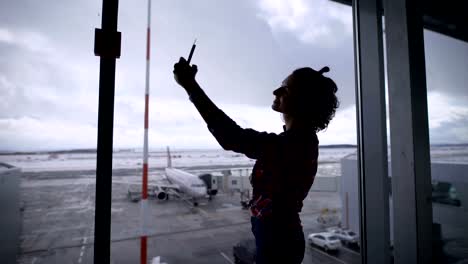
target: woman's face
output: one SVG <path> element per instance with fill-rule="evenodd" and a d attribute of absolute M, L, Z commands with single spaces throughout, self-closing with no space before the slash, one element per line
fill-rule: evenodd
<path fill-rule="evenodd" d="M 273 102 L 272 107 L 273 110 L 278 112 L 287 114 L 288 110 L 288 98 L 290 94 L 290 87 L 292 80 L 292 75 L 289 75 L 282 83 L 280 87 L 273 91 L 273 96 L 274 94 L 275 98 Z"/>

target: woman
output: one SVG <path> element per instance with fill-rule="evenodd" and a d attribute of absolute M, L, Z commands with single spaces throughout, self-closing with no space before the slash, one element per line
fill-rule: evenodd
<path fill-rule="evenodd" d="M 174 66 L 174 75 L 176 82 L 186 90 L 191 100 L 207 124 L 209 130 L 224 149 L 242 153 L 252 159 L 256 160 L 251 177 L 251 183 L 253 187 L 253 198 L 250 203 L 252 231 L 255 237 L 257 250 L 256 257 L 256 263 L 302 263 L 305 247 L 304 235 L 299 215 L 306 197 L 312 185 L 317 169 L 318 145 L 317 132 L 326 128 L 333 117 L 339 103 L 336 96 L 337 88 L 332 80 L 322 75 L 330 70 L 326 66 L 318 72 L 310 68 L 301 68 L 294 71 L 283 81 L 281 86 L 272 92 L 275 97 L 272 106 L 273 110 L 282 113 L 285 123 L 283 132 L 279 134 L 260 132 L 250 129 L 244 129 L 240 127 L 215 105 L 207 96 L 196 81 L 197 65 L 190 66 L 185 59 L 181 58 Z"/>

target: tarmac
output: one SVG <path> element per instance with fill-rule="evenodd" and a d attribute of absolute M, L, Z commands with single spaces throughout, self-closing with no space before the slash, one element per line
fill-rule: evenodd
<path fill-rule="evenodd" d="M 66 171 L 50 173 L 46 172 L 29 172 L 23 173 L 20 192 L 22 213 L 22 225 L 18 263 L 93 263 L 94 210 L 95 178 L 93 171 L 73 172 L 73 177 Z M 199 206 L 195 208 L 183 201 L 171 199 L 167 201 L 149 200 L 149 207 L 152 221 L 150 227 L 151 233 L 148 237 L 148 263 L 152 263 L 154 258 L 160 257 L 161 263 L 173 264 L 184 263 L 234 263 L 232 247 L 241 240 L 253 238 L 250 228 L 250 220 L 249 211 L 241 208 L 239 193 L 224 193 L 220 192 L 212 201 L 201 201 Z M 139 263 L 140 255 L 140 203 L 131 202 L 127 197 L 127 185 L 114 182 L 112 199 L 111 250 L 111 263 Z M 341 210 L 340 194 L 335 192 L 310 192 L 306 200 L 301 215 L 305 236 L 310 233 L 323 231 L 324 227 L 317 223 L 317 218 L 323 208 L 335 208 Z M 356 249 L 343 247 L 336 253 L 327 253 L 315 246 L 307 245 L 303 263 L 360 263 L 360 255 Z M 124 180 L 128 177 L 137 176 L 127 171 L 115 171 L 114 180 Z M 160 173 L 159 170 L 150 173 Z"/>

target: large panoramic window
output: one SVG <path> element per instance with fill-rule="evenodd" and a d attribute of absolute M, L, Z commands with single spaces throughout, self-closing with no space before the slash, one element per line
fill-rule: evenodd
<path fill-rule="evenodd" d="M 116 263 L 136 263 L 140 261 L 140 236 L 147 234 L 147 263 L 230 263 L 252 259 L 254 246 L 249 207 L 253 192 L 250 179 L 255 161 L 242 154 L 223 150 L 182 88 L 174 81 L 173 66 L 182 55 L 186 59 L 196 38 L 196 46 L 191 63 L 198 65 L 197 80 L 208 96 L 241 127 L 278 134 L 283 132 L 284 117 L 272 108 L 275 98 L 273 91 L 284 85 L 283 81 L 297 68 L 310 67 L 318 71 L 327 65 L 331 70 L 323 75 L 335 80 L 340 105 L 327 128 L 317 133 L 319 144 L 318 168 L 313 185 L 304 201 L 300 215 L 305 241 L 304 263 L 360 263 L 359 213 L 352 13 L 350 7 L 326 0 L 268 1 L 152 1 L 149 88 L 149 118 L 148 197 L 145 208 L 148 221 L 142 229 L 142 187 L 146 65 L 147 5 L 146 1 L 120 1 L 118 29 L 122 32 L 122 50 L 116 71 L 114 141 L 112 187 L 111 260 Z M 102 2 L 89 0 L 65 3 L 52 1 L 0 3 L 0 174 L 16 175 L 17 185 L 19 220 L 12 219 L 20 226 L 18 262 L 23 263 L 93 263 L 98 95 L 99 83 L 99 58 L 93 55 L 94 28 L 100 28 Z M 2 184 L 3 189 L 15 190 Z M 456 186 L 457 194 L 463 190 Z"/>
<path fill-rule="evenodd" d="M 468 259 L 468 180 L 467 176 L 468 166 L 468 92 L 466 88 L 468 67 L 468 43 L 425 30 L 426 73 L 427 77 L 429 124 L 432 186 L 433 240 L 436 249 L 433 253 L 433 259 L 440 263 L 456 263 Z"/>
<path fill-rule="evenodd" d="M 86 1 L 75 5 L 58 1 L 36 2 L 4 2 L 0 3 L 0 156 L 1 193 L 7 200 L 1 199 L 2 213 L 2 262 L 9 263 L 92 263 L 94 207 L 96 156 L 98 76 L 99 61 L 92 53 L 94 27 L 100 24 L 100 2 Z"/>

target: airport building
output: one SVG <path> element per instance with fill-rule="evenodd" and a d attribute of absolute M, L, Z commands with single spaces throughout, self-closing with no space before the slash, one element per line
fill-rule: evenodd
<path fill-rule="evenodd" d="M 0 212 L 2 212 L 2 217 L 0 217 L 0 242 L 0 255 L 3 263 L 16 263 L 19 242 L 21 223 L 19 190 L 20 188 L 21 170 L 20 169 L 5 163 L 0 163 Z"/>
<path fill-rule="evenodd" d="M 431 163 L 432 189 L 431 199 L 432 203 L 433 225 L 433 233 L 434 239 L 439 239 L 440 249 L 439 254 L 447 254 L 461 259 L 466 258 L 466 241 L 468 241 L 468 176 L 468 163 L 457 161 L 453 162 L 443 161 L 435 161 Z M 359 200 L 359 181 L 356 155 L 351 155 L 342 159 L 341 163 L 342 175 L 341 179 L 342 185 L 341 195 L 343 208 L 341 212 L 342 226 L 359 233 L 360 229 Z M 393 219 L 393 203 L 392 193 L 390 190 L 389 202 L 390 236 L 391 244 L 393 244 L 393 232 L 394 228 Z M 392 172 L 389 172 L 388 186 L 391 189 Z"/>
<path fill-rule="evenodd" d="M 213 184 L 221 191 L 226 192 L 240 192 L 244 191 L 251 192 L 252 190 L 250 180 L 251 168 L 241 168 L 237 169 L 235 168 L 228 170 L 224 170 L 218 173 L 213 173 Z M 310 191 L 327 192 L 340 192 L 341 187 L 340 176 L 329 175 L 331 176 L 315 176 L 314 182 Z"/>

